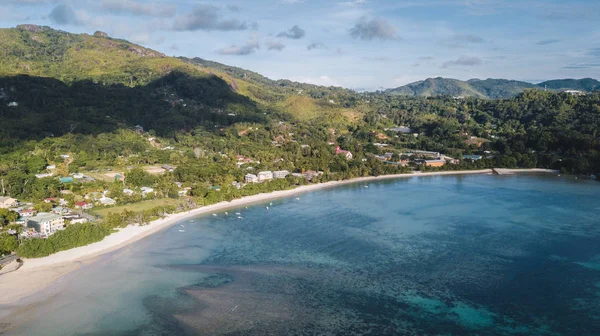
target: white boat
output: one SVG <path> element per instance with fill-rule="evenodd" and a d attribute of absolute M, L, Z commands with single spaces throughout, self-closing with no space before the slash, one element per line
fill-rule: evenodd
<path fill-rule="evenodd" d="M 182 229 L 178 230 L 180 232 L 185 232 L 185 230 L 180 230 Z"/>
<path fill-rule="evenodd" d="M 269 210 L 269 207 L 267 205 L 266 210 Z"/>
<path fill-rule="evenodd" d="M 243 219 L 244 218 L 240 216 L 236 217 L 239 219 Z"/>
<path fill-rule="evenodd" d="M 270 204 L 272 207 L 273 203 L 272 202 L 268 204 Z"/>
<path fill-rule="evenodd" d="M 296 198 L 296 200 L 300 200 L 300 198 Z"/>
<path fill-rule="evenodd" d="M 369 188 L 369 186 L 367 185 L 365 186 L 363 187 L 365 188 Z"/>
<path fill-rule="evenodd" d="M 218 214 L 214 214 L 212 215 L 216 217 L 217 215 Z"/>
<path fill-rule="evenodd" d="M 226 215 L 228 215 L 228 212 L 225 212 Z"/>
<path fill-rule="evenodd" d="M 180 227 L 184 227 L 184 225 L 180 225 Z"/>
<path fill-rule="evenodd" d="M 238 215 L 238 216 L 242 214 L 238 212 L 235 214 Z"/>

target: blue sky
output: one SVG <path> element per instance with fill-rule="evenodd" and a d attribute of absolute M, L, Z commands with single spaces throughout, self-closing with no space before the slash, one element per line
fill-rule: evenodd
<path fill-rule="evenodd" d="M 560 78 L 600 77 L 600 0 L 541 1 L 519 0 L 234 0 L 208 1 L 180 0 L 0 0 L 0 27 L 11 27 L 24 23 L 47 25 L 57 29 L 80 33 L 101 30 L 113 37 L 123 38 L 174 56 L 199 57 L 252 70 L 274 79 L 282 78 L 324 85 L 337 85 L 355 89 L 376 89 L 394 87 L 435 76 L 463 79 L 478 78 L 502 78 L 532 81 Z"/>

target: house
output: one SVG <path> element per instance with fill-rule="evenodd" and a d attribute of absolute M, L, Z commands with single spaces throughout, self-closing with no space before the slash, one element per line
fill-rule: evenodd
<path fill-rule="evenodd" d="M 292 173 L 291 175 L 294 177 L 301 178 L 305 178 L 305 175 L 301 173 Z"/>
<path fill-rule="evenodd" d="M 134 194 L 134 191 L 130 189 L 123 189 L 122 191 L 124 195 L 131 196 Z"/>
<path fill-rule="evenodd" d="M 273 178 L 273 173 L 270 171 L 262 171 L 257 174 L 259 182 L 270 180 L 274 179 Z"/>
<path fill-rule="evenodd" d="M 64 219 L 60 216 L 55 214 L 49 213 L 40 213 L 35 216 L 28 219 L 26 223 L 27 227 L 33 229 L 37 232 L 43 235 L 50 235 L 54 233 L 58 230 L 64 229 Z"/>
<path fill-rule="evenodd" d="M 76 201 L 75 206 L 77 209 L 88 210 L 93 208 L 93 205 L 94 204 L 83 201 L 84 202 L 77 202 Z"/>
<path fill-rule="evenodd" d="M 286 170 L 281 170 L 283 171 L 277 171 L 273 172 L 273 177 L 278 179 L 285 178 L 290 174 L 290 172 Z"/>
<path fill-rule="evenodd" d="M 440 167 L 445 165 L 446 163 L 446 161 L 442 159 L 436 159 L 434 160 L 425 160 L 425 166 L 430 167 Z"/>
<path fill-rule="evenodd" d="M 248 174 L 246 175 L 245 176 L 245 182 L 248 183 L 258 183 L 259 181 L 258 177 L 256 175 L 252 174 Z"/>
<path fill-rule="evenodd" d="M 54 170 L 56 169 L 56 165 L 48 165 L 46 168 L 46 170 Z"/>
<path fill-rule="evenodd" d="M 44 202 L 47 203 L 51 203 L 58 202 L 59 199 L 55 197 L 50 197 L 52 198 L 48 198 L 44 199 Z"/>
<path fill-rule="evenodd" d="M 134 127 L 134 131 L 138 134 L 142 134 L 144 133 L 144 129 L 141 125 L 137 125 Z"/>
<path fill-rule="evenodd" d="M 18 205 L 18 201 L 15 199 L 10 197 L 6 197 L 2 196 L 4 197 L 0 197 L 0 208 L 4 208 L 6 209 L 15 207 Z"/>
<path fill-rule="evenodd" d="M 310 181 L 311 181 L 315 178 L 319 178 L 317 177 L 321 174 L 320 173 L 315 171 L 309 170 L 304 173 L 304 177 L 305 177 Z"/>
<path fill-rule="evenodd" d="M 77 214 L 73 214 L 71 215 L 67 215 L 63 216 L 64 221 L 65 220 L 67 220 L 71 223 L 69 224 L 77 224 L 84 223 L 88 222 L 88 219 Z"/>
<path fill-rule="evenodd" d="M 337 146 L 335 150 L 335 154 L 338 155 L 343 155 L 345 156 L 347 160 L 351 160 L 353 157 L 352 153 L 348 151 L 344 150 L 341 149 L 340 146 Z"/>
<path fill-rule="evenodd" d="M 402 126 L 399 127 L 386 129 L 387 130 L 388 130 L 399 133 L 403 133 L 408 134 L 412 133 L 412 129 L 408 127 Z"/>
<path fill-rule="evenodd" d="M 51 173 L 42 173 L 40 174 L 35 174 L 36 178 L 46 178 L 51 177 L 55 174 Z"/>
<path fill-rule="evenodd" d="M 167 172 L 172 172 L 174 171 L 174 167 L 164 164 L 166 165 L 162 165 L 161 168 Z"/>
<path fill-rule="evenodd" d="M 463 155 L 463 159 L 468 160 L 477 161 L 482 159 L 484 157 L 480 155 Z"/>
<path fill-rule="evenodd" d="M 107 197 L 103 197 L 98 200 L 102 205 L 107 206 L 115 205 L 116 203 L 117 202 L 113 199 Z"/>
<path fill-rule="evenodd" d="M 578 90 L 564 90 L 563 93 L 566 93 L 575 96 L 580 96 L 585 95 L 585 92 Z"/>
<path fill-rule="evenodd" d="M 63 207 L 57 207 L 53 209 L 52 208 L 52 212 L 59 215 L 65 215 L 70 213 L 71 211 L 70 209 Z"/>
<path fill-rule="evenodd" d="M 64 184 L 71 183 L 75 182 L 73 177 L 59 177 L 59 181 Z"/>
<path fill-rule="evenodd" d="M 19 216 L 23 218 L 27 218 L 35 216 L 37 214 L 37 210 L 31 209 L 25 209 L 19 211 Z"/>
<path fill-rule="evenodd" d="M 140 189 L 142 193 L 143 198 L 144 197 L 149 194 L 154 192 L 154 189 L 149 187 L 141 187 Z"/>

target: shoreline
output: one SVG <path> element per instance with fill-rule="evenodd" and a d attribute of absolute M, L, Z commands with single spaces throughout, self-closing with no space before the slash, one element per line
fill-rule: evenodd
<path fill-rule="evenodd" d="M 169 215 L 165 218 L 156 220 L 144 226 L 135 226 L 131 225 L 108 236 L 101 241 L 88 245 L 56 253 L 47 257 L 32 259 L 25 259 L 22 267 L 16 271 L 2 275 L 0 279 L 0 305 L 14 305 L 24 301 L 47 288 L 56 281 L 94 259 L 104 254 L 115 251 L 142 239 L 150 235 L 170 227 L 181 221 L 202 215 L 221 212 L 231 209 L 276 199 L 289 197 L 308 192 L 356 183 L 427 176 L 492 174 L 492 169 L 482 169 L 484 170 L 460 171 L 447 171 L 399 174 L 365 177 L 302 186 L 292 189 L 260 194 L 222 202 L 184 212 Z M 505 169 L 503 174 L 509 175 L 519 173 L 555 173 L 551 170 L 529 169 Z"/>

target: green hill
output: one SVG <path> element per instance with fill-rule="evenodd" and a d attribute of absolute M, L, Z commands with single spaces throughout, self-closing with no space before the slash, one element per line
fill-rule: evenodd
<path fill-rule="evenodd" d="M 425 80 L 412 83 L 395 89 L 387 90 L 386 93 L 394 95 L 427 97 L 443 95 L 460 96 L 470 96 L 483 98 L 487 97 L 485 95 L 475 89 L 466 82 L 454 79 L 451 79 L 438 77 L 436 78 L 429 78 Z"/>
<path fill-rule="evenodd" d="M 61 135 L 69 132 L 98 133 L 139 124 L 162 135 L 192 129 L 197 126 L 224 126 L 239 122 L 265 122 L 266 118 L 275 117 L 309 120 L 326 116 L 329 122 L 345 123 L 344 114 L 355 114 L 356 100 L 354 91 L 338 88 L 327 88 L 287 81 L 273 81 L 253 72 L 200 59 L 174 58 L 124 40 L 111 38 L 99 31 L 93 35 L 68 33 L 43 26 L 21 25 L 10 29 L 0 29 L 0 116 L 0 140 L 15 139 L 38 139 L 51 135 Z M 7 106 L 14 101 L 19 106 Z M 344 105 L 330 102 L 344 101 Z"/>
<path fill-rule="evenodd" d="M 520 81 L 501 79 L 495 79 L 489 78 L 484 80 L 476 79 L 465 81 L 453 79 L 436 77 L 408 84 L 404 86 L 393 89 L 385 90 L 388 94 L 404 96 L 418 96 L 425 97 L 447 95 L 453 96 L 474 97 L 492 99 L 502 99 L 514 97 L 518 95 L 527 89 L 547 89 L 559 91 L 568 89 L 579 90 L 589 92 L 595 91 L 600 89 L 600 82 L 591 78 L 581 79 L 575 79 L 553 80 L 537 84 Z"/>

